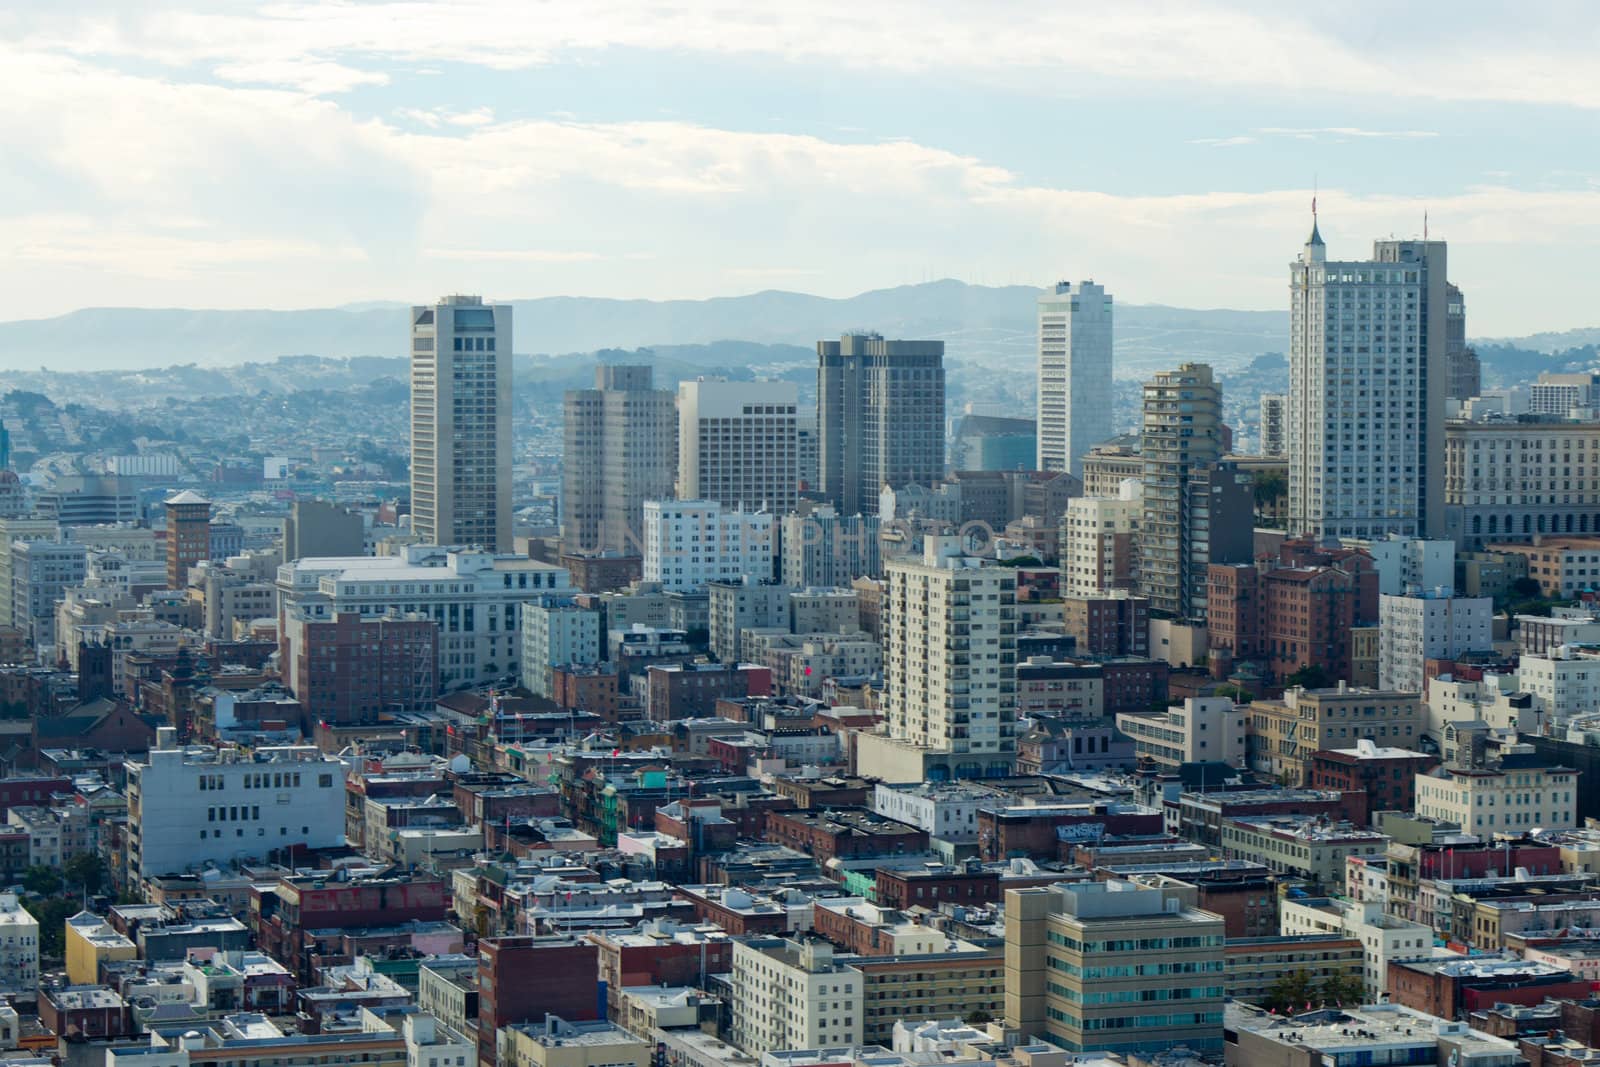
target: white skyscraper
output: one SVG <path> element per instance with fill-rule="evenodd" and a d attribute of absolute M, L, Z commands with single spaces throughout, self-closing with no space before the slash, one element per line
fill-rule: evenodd
<path fill-rule="evenodd" d="M 1053 291 L 1038 298 L 1038 347 L 1037 428 L 1039 469 L 1081 475 L 1082 457 L 1090 448 L 1113 435 L 1112 341 L 1113 299 L 1098 284 L 1058 282 Z"/>
<path fill-rule="evenodd" d="M 1410 537 L 1444 530 L 1444 419 L 1448 384 L 1446 325 L 1446 244 L 1438 240 L 1376 240 L 1371 261 L 1327 262 L 1324 243 L 1314 222 L 1312 234 L 1291 270 L 1291 384 L 1287 414 L 1289 530 L 1293 534 L 1317 537 L 1381 537 L 1392 532 Z"/>
<path fill-rule="evenodd" d="M 715 501 L 728 508 L 784 514 L 794 509 L 798 493 L 797 386 L 792 382 L 743 381 L 703 378 L 680 383 L 678 395 L 679 434 L 678 497 L 683 500 Z"/>
<path fill-rule="evenodd" d="M 412 359 L 411 502 L 413 529 L 427 544 L 477 546 L 495 553 L 512 550 L 511 503 L 511 407 L 512 307 L 485 305 L 479 296 L 452 295 L 434 305 L 411 308 Z"/>

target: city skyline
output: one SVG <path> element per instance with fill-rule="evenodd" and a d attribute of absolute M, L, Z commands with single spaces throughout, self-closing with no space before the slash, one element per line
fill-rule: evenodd
<path fill-rule="evenodd" d="M 1316 185 L 1328 240 L 1340 245 L 1431 230 L 1452 243 L 1479 337 L 1590 325 L 1582 285 L 1599 203 L 1586 135 L 1600 87 L 1581 64 L 1582 20 L 1546 6 L 1510 27 L 1410 11 L 1284 12 L 1246 7 L 1130 8 L 1084 20 L 1049 8 L 989 12 L 805 5 L 763 17 L 698 7 L 521 12 L 507 4 L 421 5 L 306 5 L 105 11 L 93 4 L 9 14 L 0 81 L 9 93 L 8 140 L 28 148 L 0 168 L 0 187 L 11 194 L 0 318 L 37 317 L 84 306 L 313 307 L 465 289 L 507 298 L 553 294 L 704 298 L 772 288 L 836 295 L 948 276 L 985 284 L 1038 283 L 1091 270 L 1129 304 L 1281 308 L 1283 246 L 1303 229 Z"/>

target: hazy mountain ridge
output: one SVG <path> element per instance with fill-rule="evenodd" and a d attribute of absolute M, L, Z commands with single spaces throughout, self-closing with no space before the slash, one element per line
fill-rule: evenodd
<path fill-rule="evenodd" d="M 842 300 L 776 290 L 696 301 L 659 301 L 574 297 L 516 300 L 516 350 L 542 354 L 714 344 L 727 341 L 812 347 L 818 338 L 869 328 L 888 336 L 945 339 L 952 358 L 981 360 L 1031 354 L 1036 296 L 1043 291 L 1026 286 L 984 287 L 948 280 L 872 291 Z M 403 356 L 408 350 L 402 306 L 366 303 L 342 308 L 279 311 L 93 308 L 51 318 L 0 323 L 0 370 L 97 371 L 193 364 L 203 368 L 229 367 L 307 353 L 331 359 Z M 1232 360 L 1283 347 L 1287 313 L 1119 305 L 1118 345 L 1142 357 L 1155 351 Z"/>

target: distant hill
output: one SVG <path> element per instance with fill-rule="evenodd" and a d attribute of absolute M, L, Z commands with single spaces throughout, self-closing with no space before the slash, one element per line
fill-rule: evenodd
<path fill-rule="evenodd" d="M 876 330 L 886 336 L 945 340 L 951 359 L 1008 369 L 1033 361 L 1036 299 L 1041 290 L 1025 286 L 987 287 L 944 280 L 866 292 L 843 300 L 777 290 L 703 300 L 624 300 L 589 297 L 551 297 L 514 301 L 516 351 L 540 357 L 614 349 L 652 348 L 661 360 L 710 367 L 804 361 L 817 340 L 852 330 Z M 0 323 L 0 371 L 136 371 L 186 365 L 201 373 L 307 355 L 335 361 L 373 357 L 399 360 L 408 352 L 404 303 L 368 302 L 336 308 L 279 311 L 94 308 L 51 318 Z M 1287 350 L 1288 313 L 1120 304 L 1116 308 L 1117 374 L 1142 379 L 1152 370 L 1186 360 L 1209 361 L 1222 371 L 1237 369 L 1260 354 Z M 1482 343 L 1549 354 L 1600 341 L 1600 328 Z"/>
<path fill-rule="evenodd" d="M 650 347 L 666 358 L 677 346 L 712 346 L 728 341 L 812 348 L 816 340 L 852 330 L 874 329 L 887 336 L 946 340 L 951 358 L 1003 363 L 1032 358 L 1036 289 L 1024 286 L 984 287 L 948 280 L 873 291 L 842 300 L 776 290 L 716 299 L 656 301 L 563 296 L 514 301 L 517 351 L 541 355 Z M 405 305 L 366 303 L 340 308 L 280 311 L 94 308 L 51 318 L 0 323 L 0 370 L 132 370 L 194 363 L 197 368 L 221 368 L 303 354 L 328 358 L 401 357 L 407 352 Z M 1285 347 L 1286 313 L 1118 305 L 1116 343 L 1134 371 L 1150 360 L 1207 359 L 1225 365 Z"/>

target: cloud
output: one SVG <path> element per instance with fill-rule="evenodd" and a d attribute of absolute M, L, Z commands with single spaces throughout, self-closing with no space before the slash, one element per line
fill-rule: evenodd
<path fill-rule="evenodd" d="M 1000 1 L 984 5 L 918 0 L 813 0 L 805 4 L 749 5 L 720 0 L 596 1 L 531 5 L 514 0 L 392 0 L 368 3 L 328 1 L 133 9 L 28 8 L 13 15 L 14 37 L 29 48 L 153 61 L 179 68 L 197 64 L 347 63 L 375 59 L 432 69 L 449 62 L 505 71 L 622 49 L 708 56 L 750 56 L 919 75 L 934 72 L 980 78 L 1049 96 L 1067 79 L 1099 80 L 1455 100 L 1497 100 L 1600 107 L 1600 84 L 1587 61 L 1595 43 L 1585 7 L 1545 7 L 1483 33 L 1477 19 L 1440 19 L 1425 5 L 1414 13 L 1384 6 L 1327 8 L 1136 0 L 1103 8 L 1087 19 L 1073 6 Z M 327 91 L 341 91 L 341 79 L 307 80 Z"/>
<path fill-rule="evenodd" d="M 1300 128 L 1266 127 L 1255 129 L 1256 133 L 1266 136 L 1283 136 L 1301 139 L 1340 138 L 1369 139 L 1425 139 L 1440 136 L 1436 131 L 1416 130 L 1377 130 L 1354 127 L 1322 127 Z"/>
<path fill-rule="evenodd" d="M 104 64 L 0 45 L 0 140 L 27 148 L 0 158 L 0 317 L 31 316 L 91 304 L 206 306 L 317 306 L 462 289 L 521 294 L 582 292 L 649 297 L 726 295 L 778 277 L 833 296 L 934 276 L 1052 279 L 1073 268 L 1102 278 L 1125 301 L 1214 306 L 1283 307 L 1285 270 L 1308 226 L 1309 189 L 1274 188 L 1131 196 L 1034 178 L 973 153 L 907 140 L 843 142 L 808 134 L 728 129 L 687 121 L 507 120 L 481 109 L 391 111 L 388 120 L 358 119 L 336 99 L 253 83 L 208 84 L 119 72 Z M 1568 324 L 1589 305 L 1586 268 L 1600 242 L 1600 191 L 1583 185 L 1523 191 L 1493 182 L 1448 196 L 1385 195 L 1328 188 L 1321 191 L 1322 227 L 1333 255 L 1360 256 L 1372 236 L 1418 230 L 1426 207 L 1435 233 L 1452 241 L 1453 277 L 1469 290 L 1476 333 Z"/>
<path fill-rule="evenodd" d="M 318 95 L 347 92 L 358 87 L 388 84 L 390 79 L 386 73 L 359 70 L 339 63 L 300 59 L 281 59 L 256 62 L 225 63 L 214 68 L 213 74 L 222 81 L 290 87 L 309 94 Z"/>
<path fill-rule="evenodd" d="M 1234 147 L 1257 143 L 1257 138 L 1245 135 L 1236 135 L 1238 136 L 1202 138 L 1191 139 L 1187 143 L 1212 147 Z"/>

